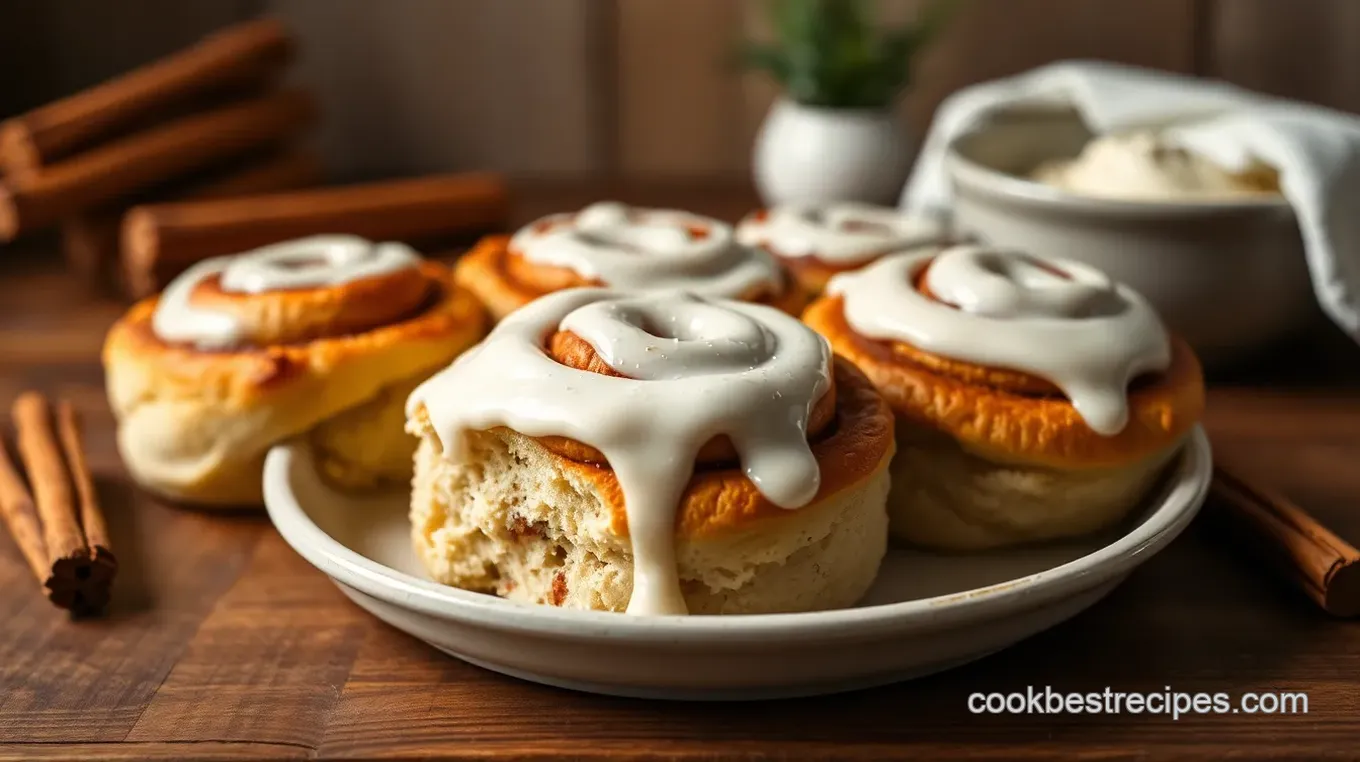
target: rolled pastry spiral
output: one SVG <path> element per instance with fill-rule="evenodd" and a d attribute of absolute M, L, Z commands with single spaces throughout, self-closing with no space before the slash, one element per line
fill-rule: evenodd
<path fill-rule="evenodd" d="M 192 344 L 205 350 L 243 344 L 261 345 L 291 343 L 320 337 L 361 331 L 396 320 L 418 307 L 430 291 L 428 275 L 419 268 L 420 259 L 409 247 L 395 243 L 375 244 L 355 236 L 314 236 L 267 246 L 243 255 L 210 259 L 198 264 L 167 286 L 152 315 L 152 326 L 157 336 L 167 341 Z"/>
<path fill-rule="evenodd" d="M 1188 346 L 1166 332 L 1154 311 L 1139 294 L 1078 262 L 970 245 L 888 256 L 859 271 L 837 276 L 803 318 L 829 339 L 835 350 L 867 374 L 898 416 L 898 453 L 889 503 L 895 535 L 915 543 L 954 549 L 979 548 L 1079 534 L 1110 524 L 1136 505 L 1202 412 L 1204 389 L 1199 364 Z"/>
<path fill-rule="evenodd" d="M 767 252 L 737 242 L 732 226 L 714 219 L 681 211 L 639 208 L 603 201 L 575 213 L 551 215 L 529 224 L 509 239 L 498 235 L 483 240 L 458 266 L 457 280 L 480 297 L 499 318 L 537 297 L 566 288 L 592 286 L 651 291 L 684 290 L 701 295 L 766 303 L 792 313 L 800 310 L 807 300 L 794 288 L 783 268 Z"/>
<path fill-rule="evenodd" d="M 844 296 L 847 321 L 865 336 L 901 340 L 926 352 L 970 363 L 1028 371 L 1057 385 L 1091 429 L 1107 436 L 1119 433 L 1128 421 L 1125 393 L 1130 380 L 1143 373 L 1163 370 L 1171 363 L 1170 341 L 1154 310 L 1140 295 L 1111 281 L 1104 273 L 1076 262 L 1053 260 L 973 246 L 959 246 L 940 253 L 910 255 L 889 259 L 860 277 L 844 276 L 831 284 L 831 292 Z"/>
<path fill-rule="evenodd" d="M 1142 296 L 1082 263 L 967 245 L 888 257 L 859 272 L 836 277 L 828 291 L 841 310 L 843 324 L 859 337 L 886 342 L 893 358 L 942 378 L 982 385 L 1026 399 L 1055 401 L 1070 409 L 1090 434 L 1081 440 L 1135 438 L 1146 421 L 1138 417 L 1148 411 L 1129 411 L 1141 397 L 1129 397 L 1130 383 L 1142 377 L 1163 374 L 1179 361 L 1199 374 L 1192 355 L 1169 336 L 1152 308 Z M 818 320 L 835 317 L 830 304 L 816 312 Z"/>
<path fill-rule="evenodd" d="M 138 303 L 112 327 L 104 348 L 108 393 L 119 424 L 119 446 L 134 477 L 154 491 L 189 502 L 211 505 L 257 504 L 260 500 L 259 469 L 266 449 L 284 438 L 305 433 L 312 439 L 325 473 L 346 487 L 405 479 L 413 446 L 402 434 L 402 402 L 411 387 L 481 337 L 486 320 L 476 300 L 453 284 L 446 266 L 422 260 L 404 244 L 370 242 L 353 236 L 315 236 L 199 263 L 170 284 L 162 295 Z"/>
<path fill-rule="evenodd" d="M 841 470 L 827 478 L 816 439 L 826 433 L 837 415 L 837 382 L 826 342 L 795 319 L 767 306 L 677 292 L 638 295 L 603 289 L 573 289 L 546 296 L 503 320 L 483 342 L 416 390 L 407 405 L 414 432 L 435 435 L 445 458 L 457 464 L 468 458 L 463 442 L 473 433 L 504 428 L 528 437 L 603 485 L 599 490 L 624 508 L 613 517 L 614 531 L 631 539 L 632 593 L 627 611 L 646 614 L 685 614 L 676 554 L 676 534 L 704 533 L 708 526 L 796 509 L 864 474 Z M 879 425 L 880 449 L 858 467 L 867 474 L 887 451 L 890 425 Z M 850 385 L 872 396 L 864 382 Z"/>

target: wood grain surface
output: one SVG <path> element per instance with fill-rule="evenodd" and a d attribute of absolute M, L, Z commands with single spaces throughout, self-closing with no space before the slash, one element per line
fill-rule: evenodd
<path fill-rule="evenodd" d="M 6 535 L 0 545 L 0 759 L 523 759 L 530 758 L 783 759 L 1132 759 L 1182 757 L 1253 759 L 1355 759 L 1360 726 L 1360 622 L 1335 621 L 1227 547 L 1202 521 L 1103 602 L 1064 625 L 977 663 L 911 683 L 827 698 L 743 704 L 657 703 L 582 695 L 517 681 L 455 661 L 366 615 L 288 548 L 260 515 L 200 515 L 163 505 L 131 487 L 115 453 L 113 422 L 103 396 L 98 354 L 103 333 L 122 306 L 85 295 L 78 281 L 60 272 L 53 245 L 41 242 L 0 253 L 0 410 L 24 387 L 70 397 L 86 418 L 91 460 L 122 567 L 108 618 L 71 622 L 38 594 L 28 568 Z M 1360 537 L 1360 351 L 1334 331 L 1326 329 L 1214 381 L 1207 424 L 1216 448 L 1248 475 L 1282 489 L 1355 541 Z M 1170 717 L 1144 714 L 974 716 L 966 710 L 969 693 L 1026 689 L 1222 692 L 1307 691 L 1309 714 L 1292 716 L 1236 714 Z M 655 204 L 675 204 L 730 218 L 744 211 L 751 198 L 745 189 L 694 187 L 543 188 L 521 196 L 519 220 L 602 196 Z"/>

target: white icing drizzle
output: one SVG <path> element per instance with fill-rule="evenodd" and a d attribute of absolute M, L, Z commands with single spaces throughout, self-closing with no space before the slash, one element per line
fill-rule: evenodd
<path fill-rule="evenodd" d="M 874 338 L 902 341 L 929 352 L 976 364 L 1008 368 L 1048 379 L 1062 390 L 1091 429 L 1107 437 L 1121 432 L 1128 420 L 1127 385 L 1141 373 L 1165 370 L 1171 362 L 1170 340 L 1156 313 L 1142 296 L 1099 271 L 1071 260 L 1044 258 L 975 246 L 959 246 L 946 249 L 889 256 L 857 272 L 838 275 L 829 284 L 829 293 L 842 295 L 846 320 L 857 333 Z M 939 301 L 934 301 L 913 288 L 914 279 L 926 265 L 925 285 Z"/>
<path fill-rule="evenodd" d="M 763 217 L 753 215 L 742 221 L 737 230 L 737 240 L 748 245 L 768 246 L 781 256 L 793 258 L 811 256 L 831 264 L 858 264 L 889 253 L 945 242 L 946 229 L 940 222 L 928 217 L 906 214 L 891 208 L 850 202 L 822 205 L 787 205 L 768 210 Z"/>
<path fill-rule="evenodd" d="M 777 294 L 783 289 L 782 272 L 777 262 L 762 250 L 737 243 L 732 226 L 717 220 L 680 211 L 635 208 L 612 202 L 598 202 L 575 214 L 550 215 L 523 228 L 512 238 L 510 247 L 530 262 L 568 268 L 583 277 L 597 280 L 612 288 L 636 290 L 684 290 L 701 295 L 736 298 L 762 286 Z M 695 230 L 707 231 L 704 235 L 694 235 Z"/>
<path fill-rule="evenodd" d="M 765 306 L 668 291 L 640 296 L 603 289 L 572 289 L 545 296 L 509 316 L 481 343 L 417 389 L 408 400 L 408 417 L 423 405 L 448 458 L 461 459 L 465 432 L 505 427 L 528 436 L 563 436 L 588 444 L 604 454 L 622 489 L 633 551 L 633 592 L 627 612 L 635 614 L 687 614 L 679 583 L 674 544 L 675 513 L 701 447 L 717 435 L 727 435 L 735 447 L 745 474 L 770 502 L 790 510 L 810 502 L 820 486 L 820 470 L 806 440 L 810 411 L 830 385 L 830 350 L 824 340 L 794 318 Z M 613 377 L 563 366 L 544 352 L 544 339 L 556 329 L 571 330 L 592 345 L 608 365 L 629 378 Z"/>
<path fill-rule="evenodd" d="M 164 341 L 193 343 L 201 348 L 224 348 L 240 342 L 240 326 L 230 314 L 197 306 L 191 300 L 195 288 L 207 278 L 220 274 L 221 289 L 226 292 L 251 294 L 279 290 L 334 286 L 415 266 L 420 261 L 416 252 L 404 244 L 388 242 L 375 244 L 361 237 L 346 235 L 318 235 L 270 245 L 237 255 L 212 258 L 194 265 L 168 285 L 159 299 L 152 320 L 153 331 Z"/>

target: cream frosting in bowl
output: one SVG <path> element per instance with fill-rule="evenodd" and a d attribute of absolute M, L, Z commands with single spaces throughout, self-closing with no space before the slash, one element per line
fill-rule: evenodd
<path fill-rule="evenodd" d="M 1317 316 L 1297 221 L 1288 201 L 1278 193 L 1265 191 L 1273 180 L 1266 170 L 1233 176 L 1202 158 L 1168 145 L 1146 133 L 1095 137 L 1072 110 L 1019 109 L 998 114 L 950 144 L 945 163 L 954 191 L 954 224 L 961 234 L 995 245 L 1083 262 L 1134 288 L 1151 302 L 1171 330 L 1183 336 L 1209 365 L 1222 364 L 1284 337 Z"/>
<path fill-rule="evenodd" d="M 1093 137 L 1075 158 L 1049 160 L 1041 163 L 1029 174 L 1032 180 L 1078 195 L 1142 202 L 1228 201 L 1243 198 L 1258 200 L 1279 193 L 1273 170 L 1263 166 L 1244 173 L 1230 172 L 1204 157 L 1173 143 L 1163 134 L 1153 130 L 1141 130 Z"/>

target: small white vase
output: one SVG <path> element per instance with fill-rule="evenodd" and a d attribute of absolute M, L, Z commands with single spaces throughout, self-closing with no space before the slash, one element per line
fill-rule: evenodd
<path fill-rule="evenodd" d="M 767 205 L 790 203 L 817 203 L 847 200 L 894 205 L 908 174 L 914 146 L 892 109 L 838 109 L 804 106 L 785 98 L 775 103 L 757 136 L 753 160 L 756 186 Z"/>

